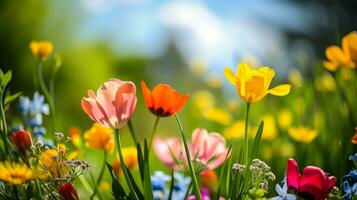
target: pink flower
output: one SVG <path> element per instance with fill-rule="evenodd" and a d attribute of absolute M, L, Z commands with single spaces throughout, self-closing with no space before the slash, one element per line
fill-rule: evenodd
<path fill-rule="evenodd" d="M 336 182 L 336 177 L 332 176 L 329 177 L 328 174 L 321 169 L 317 167 L 312 166 L 308 166 L 304 168 L 300 176 L 297 162 L 293 159 L 288 159 L 287 166 L 287 185 L 289 189 L 293 189 L 297 191 L 298 195 L 301 197 L 312 197 L 316 200 L 322 200 L 326 199 L 326 198 L 333 188 Z"/>
<path fill-rule="evenodd" d="M 228 152 L 228 150 L 225 145 L 225 140 L 220 134 L 216 133 L 209 133 L 204 129 L 197 128 L 193 131 L 192 136 L 192 141 L 188 144 L 191 155 L 191 159 L 198 163 L 205 165 L 205 169 L 209 169 L 213 170 L 223 163 Z M 179 137 L 171 137 L 173 138 L 165 139 L 155 138 L 153 143 L 153 147 L 156 154 L 161 161 L 167 166 L 172 169 L 177 170 L 181 169 L 181 165 L 175 161 L 183 160 L 186 164 L 187 162 L 183 144 Z"/>
<path fill-rule="evenodd" d="M 109 128 L 116 128 L 118 129 L 124 126 L 130 118 L 135 109 L 137 100 L 136 93 L 136 89 L 135 84 L 129 81 L 123 81 L 116 79 L 110 79 L 102 84 L 95 95 L 94 90 L 88 90 L 88 97 L 83 97 L 81 103 L 82 108 L 87 115 L 93 120 Z"/>

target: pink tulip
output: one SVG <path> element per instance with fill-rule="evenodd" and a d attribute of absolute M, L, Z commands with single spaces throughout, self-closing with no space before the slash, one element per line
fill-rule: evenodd
<path fill-rule="evenodd" d="M 297 194 L 301 197 L 309 198 L 313 197 L 313 199 L 318 200 L 322 200 L 326 199 L 328 195 L 331 191 L 336 183 L 336 177 L 332 176 L 329 177 L 328 174 L 321 169 L 317 167 L 311 166 L 304 168 L 300 176 L 297 162 L 293 159 L 289 159 L 287 163 L 287 185 L 289 189 L 293 189 L 297 191 Z"/>
<path fill-rule="evenodd" d="M 102 84 L 95 95 L 94 90 L 88 90 L 88 97 L 83 97 L 81 103 L 82 108 L 87 115 L 93 120 L 109 128 L 114 128 L 118 129 L 124 126 L 130 118 L 135 109 L 137 100 L 136 93 L 136 89 L 135 84 L 129 81 L 123 81 L 116 79 L 111 79 Z"/>
<path fill-rule="evenodd" d="M 192 141 L 188 144 L 192 159 L 196 162 L 205 165 L 205 169 L 209 169 L 213 170 L 223 163 L 228 152 L 228 150 L 225 145 L 225 140 L 220 134 L 216 133 L 209 133 L 204 129 L 197 128 L 193 131 L 192 136 Z M 167 166 L 172 169 L 176 170 L 180 170 L 181 168 L 180 164 L 176 162 L 176 160 L 180 161 L 183 160 L 187 163 L 183 144 L 179 137 L 174 137 L 167 139 L 163 139 L 155 138 L 153 143 L 153 147 L 156 154 L 161 161 Z"/>

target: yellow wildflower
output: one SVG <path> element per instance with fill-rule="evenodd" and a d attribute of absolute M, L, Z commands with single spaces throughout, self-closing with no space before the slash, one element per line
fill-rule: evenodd
<path fill-rule="evenodd" d="M 196 92 L 195 92 L 192 98 L 193 100 L 194 106 L 201 112 L 205 110 L 213 107 L 215 103 L 215 99 L 211 92 L 210 92 L 206 90 L 200 90 Z"/>
<path fill-rule="evenodd" d="M 262 135 L 262 139 L 264 140 L 268 140 L 270 141 L 276 138 L 277 134 L 278 134 L 276 124 L 275 119 L 273 115 L 270 114 L 268 115 L 263 116 L 264 126 Z M 251 136 L 254 136 L 254 138 L 257 132 L 258 128 L 258 127 L 256 127 L 252 129 Z"/>
<path fill-rule="evenodd" d="M 203 111 L 203 116 L 209 120 L 214 121 L 223 125 L 228 125 L 232 122 L 232 118 L 230 114 L 224 110 L 220 108 L 213 108 L 209 109 L 204 112 Z"/>
<path fill-rule="evenodd" d="M 297 127 L 292 127 L 288 129 L 288 134 L 296 141 L 305 143 L 309 143 L 313 141 L 317 136 L 317 131 L 313 129 L 306 127 L 301 126 Z"/>
<path fill-rule="evenodd" d="M 233 124 L 233 125 L 225 129 L 223 133 L 224 137 L 228 139 L 239 138 L 243 138 L 244 136 L 245 123 L 244 120 L 240 120 L 234 123 Z"/>
<path fill-rule="evenodd" d="M 263 99 L 268 93 L 279 96 L 283 96 L 287 95 L 290 91 L 291 86 L 288 84 L 283 84 L 273 88 L 269 89 L 270 84 L 275 74 L 274 70 L 268 67 L 262 67 L 258 69 L 252 69 L 248 64 L 244 63 L 240 63 L 236 74 L 229 68 L 225 68 L 224 73 L 227 78 L 231 84 L 235 85 L 238 93 L 241 99 L 245 101 L 250 103 L 254 103 L 259 101 Z"/>
<path fill-rule="evenodd" d="M 318 77 L 315 81 L 315 86 L 317 90 L 322 91 L 326 91 L 331 92 L 335 91 L 336 85 L 335 80 L 329 73 L 325 73 L 320 77 Z"/>
<path fill-rule="evenodd" d="M 0 180 L 7 182 L 11 184 L 15 184 L 18 185 L 23 183 L 34 178 L 34 176 L 31 170 L 26 165 L 17 163 L 4 162 L 0 162 Z"/>
<path fill-rule="evenodd" d="M 122 151 L 125 164 L 126 164 L 129 169 L 133 169 L 137 166 L 138 162 L 137 153 L 137 149 L 134 147 L 124 147 L 126 148 L 122 148 Z M 120 161 L 118 158 L 114 160 L 112 165 L 114 172 L 117 176 L 119 176 L 121 168 Z"/>
<path fill-rule="evenodd" d="M 279 111 L 278 118 L 278 123 L 280 127 L 280 128 L 285 129 L 286 129 L 292 124 L 293 118 L 291 111 L 287 109 L 285 109 L 280 112 Z"/>
<path fill-rule="evenodd" d="M 52 43 L 48 41 L 32 41 L 30 44 L 30 48 L 32 52 L 32 54 L 42 60 L 46 60 L 52 52 L 54 47 Z"/>
<path fill-rule="evenodd" d="M 303 83 L 303 78 L 301 73 L 296 69 L 293 69 L 289 71 L 288 75 L 288 79 L 291 84 L 297 87 L 301 87 Z"/>
<path fill-rule="evenodd" d="M 86 145 L 90 147 L 95 149 L 104 150 L 110 153 L 113 152 L 114 148 L 114 141 L 112 131 L 112 129 L 103 126 L 98 123 L 94 123 L 92 127 L 87 131 L 85 132 L 84 137 L 86 141 Z"/>
<path fill-rule="evenodd" d="M 81 130 L 77 127 L 71 127 L 68 132 L 68 136 L 70 137 L 72 142 L 74 145 L 74 146 L 78 148 L 82 146 Z"/>
<path fill-rule="evenodd" d="M 325 67 L 325 68 L 329 70 L 330 71 L 336 71 L 338 67 L 351 68 L 356 68 L 357 62 L 357 34 L 356 32 L 352 32 L 342 38 L 342 48 L 339 48 L 341 47 L 335 45 L 327 47 L 325 52 L 327 59 L 328 60 L 323 63 Z"/>

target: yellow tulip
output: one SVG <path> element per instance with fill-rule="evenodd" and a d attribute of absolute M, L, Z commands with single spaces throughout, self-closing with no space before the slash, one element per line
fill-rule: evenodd
<path fill-rule="evenodd" d="M 112 133 L 112 129 L 103 126 L 98 123 L 94 123 L 92 127 L 92 128 L 85 132 L 84 137 L 86 141 L 86 145 L 91 148 L 102 150 L 104 150 L 110 153 L 112 153 L 114 149 L 114 141 Z"/>
<path fill-rule="evenodd" d="M 342 38 L 342 48 L 338 46 L 335 45 L 327 47 L 325 52 L 327 59 L 328 60 L 323 63 L 325 67 L 325 68 L 329 70 L 330 71 L 336 71 L 339 67 L 352 68 L 356 68 L 357 62 L 357 32 L 352 32 Z"/>
<path fill-rule="evenodd" d="M 274 70 L 268 67 L 263 67 L 256 69 L 251 68 L 248 64 L 244 63 L 240 63 L 236 74 L 229 68 L 225 68 L 224 72 L 229 82 L 236 86 L 237 91 L 241 99 L 249 103 L 253 103 L 257 102 L 261 100 L 268 94 L 279 96 L 283 96 L 287 95 L 290 91 L 291 86 L 288 84 L 283 84 L 275 87 L 271 89 L 269 89 L 270 84 L 275 74 Z"/>
<path fill-rule="evenodd" d="M 30 48 L 32 52 L 32 54 L 42 60 L 43 60 L 47 59 L 52 52 L 54 47 L 52 43 L 48 41 L 32 41 L 30 44 Z"/>
<path fill-rule="evenodd" d="M 317 131 L 313 129 L 306 127 L 301 126 L 297 127 L 292 127 L 288 129 L 288 134 L 296 141 L 304 143 L 309 143 L 313 141 L 317 136 Z"/>

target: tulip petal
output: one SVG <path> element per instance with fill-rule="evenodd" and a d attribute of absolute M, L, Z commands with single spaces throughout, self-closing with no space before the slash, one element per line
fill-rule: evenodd
<path fill-rule="evenodd" d="M 321 196 L 326 194 L 324 183 L 325 185 L 325 172 L 321 169 L 317 167 L 309 166 L 302 171 L 300 179 L 300 185 L 299 192 L 311 195 L 317 200 L 322 200 Z"/>
<path fill-rule="evenodd" d="M 268 92 L 273 95 L 280 96 L 284 96 L 288 94 L 289 94 L 291 87 L 289 84 L 283 84 L 278 86 L 277 86 L 269 90 Z"/>
<path fill-rule="evenodd" d="M 234 74 L 232 70 L 230 68 L 226 67 L 224 70 L 224 73 L 226 77 L 231 84 L 235 85 L 238 80 L 238 79 Z"/>
<path fill-rule="evenodd" d="M 297 190 L 299 189 L 299 174 L 297 162 L 293 159 L 288 159 L 287 164 L 287 170 L 286 174 L 287 178 L 287 183 L 288 189 L 292 189 L 290 188 Z"/>
<path fill-rule="evenodd" d="M 148 108 L 152 108 L 153 106 L 153 101 L 152 97 L 151 92 L 147 86 L 144 81 L 141 81 L 141 85 L 143 96 L 145 103 Z"/>
<path fill-rule="evenodd" d="M 171 111 L 170 109 L 174 104 L 177 96 L 179 96 L 178 92 L 175 90 L 170 86 L 166 84 L 161 84 L 163 83 L 159 84 L 153 89 L 152 94 L 152 95 L 154 99 L 154 107 L 157 111 L 158 110 L 161 108 L 163 113 L 166 113 Z"/>
<path fill-rule="evenodd" d="M 136 95 L 136 88 L 134 83 L 130 82 L 125 82 L 117 91 L 114 104 L 116 109 L 116 115 L 117 121 L 116 128 L 120 128 L 125 125 L 131 116 L 135 109 L 137 100 Z"/>
<path fill-rule="evenodd" d="M 180 111 L 183 107 L 189 98 L 189 96 L 187 93 L 186 95 L 178 97 L 178 100 L 177 98 L 176 102 L 174 106 L 174 110 L 175 108 L 174 112 L 176 112 L 176 113 Z"/>
<path fill-rule="evenodd" d="M 89 98 L 85 98 L 84 96 L 81 101 L 81 105 L 84 112 L 93 120 L 99 122 L 103 125 L 107 127 L 112 127 L 109 125 L 109 121 L 108 123 L 107 118 L 103 113 L 98 107 L 98 105 L 95 99 Z"/>
<path fill-rule="evenodd" d="M 330 71 L 336 71 L 337 67 L 338 69 L 338 64 L 334 62 L 328 61 L 324 61 L 323 64 L 326 69 Z"/>

